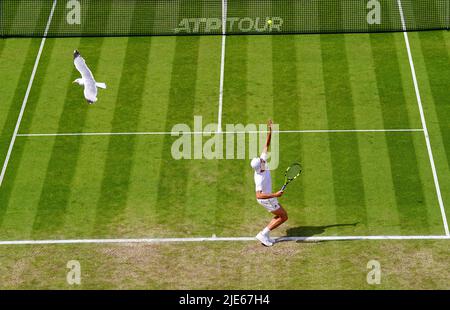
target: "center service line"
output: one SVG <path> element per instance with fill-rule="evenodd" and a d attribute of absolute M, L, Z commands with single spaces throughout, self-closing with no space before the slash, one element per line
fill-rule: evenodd
<path fill-rule="evenodd" d="M 222 38 L 221 55 L 220 78 L 219 98 L 218 119 L 218 123 L 217 132 L 220 133 L 222 132 L 222 114 L 223 100 L 224 78 L 225 63 L 226 43 L 226 31 L 227 9 L 227 0 L 222 0 Z"/>

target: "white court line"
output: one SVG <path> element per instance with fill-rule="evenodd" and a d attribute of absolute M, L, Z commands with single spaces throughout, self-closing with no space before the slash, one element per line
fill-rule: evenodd
<path fill-rule="evenodd" d="M 153 243 L 175 243 L 198 242 L 241 242 L 256 241 L 256 237 L 198 237 L 194 238 L 141 238 L 119 239 L 77 239 L 55 240 L 22 240 L 0 241 L 0 245 L 36 245 L 69 244 L 115 244 L 138 243 L 142 243 L 146 244 Z M 288 237 L 282 237 L 274 238 L 277 242 L 292 241 L 314 242 L 327 241 L 344 241 L 367 240 L 450 240 L 450 236 L 438 235 L 414 235 L 410 236 L 404 235 L 406 236 L 328 236 Z"/>
<path fill-rule="evenodd" d="M 220 79 L 219 99 L 218 118 L 218 123 L 217 132 L 220 133 L 222 132 L 222 120 L 223 100 L 224 78 L 225 63 L 226 43 L 226 31 L 227 9 L 227 0 L 222 0 L 222 44 L 221 56 Z"/>
<path fill-rule="evenodd" d="M 54 13 L 57 2 L 57 0 L 54 0 L 52 8 L 49 17 L 41 43 L 35 62 L 33 69 L 28 86 L 26 92 L 15 128 L 8 150 L 0 175 L 0 187 L 2 185 L 11 155 L 19 129 L 31 90 L 37 70 L 48 33 Z"/>
<path fill-rule="evenodd" d="M 44 137 L 67 136 L 115 136 L 138 135 L 169 135 L 178 136 L 181 134 L 177 132 L 122 132 L 112 133 L 104 132 L 90 133 L 46 133 L 24 134 L 18 134 L 17 137 Z M 273 133 L 287 134 L 288 133 L 372 133 L 395 132 L 423 132 L 423 129 L 362 129 L 360 130 L 295 130 L 277 131 L 273 131 Z M 181 132 L 182 134 L 191 135 L 200 135 L 223 134 L 244 134 L 267 133 L 267 131 L 226 131 L 224 132 Z"/>
<path fill-rule="evenodd" d="M 427 148 L 435 186 L 437 196 L 440 208 L 445 232 L 447 236 L 450 236 L 445 210 L 440 188 L 439 182 L 432 151 L 431 144 L 425 118 L 419 89 L 412 55 L 405 21 L 401 0 L 397 0 L 398 5 L 402 24 L 405 42 L 411 70 L 414 86 L 422 124 L 425 139 Z"/>

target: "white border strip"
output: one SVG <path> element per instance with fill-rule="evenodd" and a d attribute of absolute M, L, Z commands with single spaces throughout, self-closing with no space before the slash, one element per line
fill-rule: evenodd
<path fill-rule="evenodd" d="M 105 132 L 91 133 L 85 132 L 87 133 L 46 133 L 24 134 L 17 134 L 18 137 L 44 137 L 67 136 L 115 136 L 138 135 L 168 135 L 179 136 L 180 134 L 193 135 L 209 135 L 217 133 L 215 132 L 125 132 L 109 133 Z M 273 133 L 279 133 L 283 134 L 290 133 L 372 133 L 395 132 L 423 132 L 423 129 L 363 129 L 359 130 L 295 130 L 277 131 L 273 131 Z M 267 131 L 234 131 L 236 132 L 227 131 L 223 132 L 219 132 L 219 134 L 244 134 L 267 133 Z"/>
<path fill-rule="evenodd" d="M 436 169 L 429 136 L 425 118 L 416 74 L 412 55 L 405 21 L 401 0 L 397 0 L 398 5 L 402 24 L 405 42 L 411 70 L 414 86 L 422 124 L 425 139 L 429 157 L 429 159 L 432 170 L 436 192 L 441 212 L 442 219 L 444 227 L 445 233 L 448 236 L 450 236 L 445 210 L 440 188 L 438 177 Z"/>
<path fill-rule="evenodd" d="M 236 242 L 258 241 L 253 237 L 199 237 L 197 238 L 144 238 L 122 239 L 78 239 L 56 240 L 34 240 L 0 241 L 0 246 L 11 245 L 46 245 L 69 244 L 121 244 L 142 243 L 146 244 L 153 243 L 174 243 L 197 242 L 223 242 L 227 241 Z M 291 237 L 281 237 L 275 238 L 276 242 L 293 241 L 315 242 L 326 241 L 344 241 L 367 240 L 450 240 L 450 236 L 433 235 L 427 236 L 414 235 L 412 236 L 325 236 Z"/>
<path fill-rule="evenodd" d="M 0 174 L 0 188 L 3 182 L 7 168 L 12 152 L 19 129 L 23 116 L 31 90 L 37 70 L 46 40 L 46 39 L 51 23 L 53 17 L 57 2 L 57 0 L 54 0 L 53 4 L 41 43 L 35 62 L 33 69 L 28 86 L 26 92 L 15 128 L 8 150 L 3 166 L 2 170 Z"/>
<path fill-rule="evenodd" d="M 217 132 L 220 133 L 222 132 L 222 119 L 223 101 L 224 79 L 225 62 L 226 44 L 226 32 L 227 10 L 227 0 L 222 0 L 222 38 L 221 55 L 220 78 L 219 100 L 218 117 L 218 123 Z"/>

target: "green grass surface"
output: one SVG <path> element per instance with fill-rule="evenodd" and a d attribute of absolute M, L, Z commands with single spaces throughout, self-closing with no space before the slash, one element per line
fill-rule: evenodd
<path fill-rule="evenodd" d="M 168 135 L 137 136 L 17 137 L 0 196 L 0 240 L 87 238 L 247 236 L 254 236 L 271 218 L 255 201 L 253 179 L 248 160 L 173 160 L 170 151 L 175 138 Z M 363 241 L 310 244 L 283 243 L 264 250 L 256 243 L 238 244 L 139 246 L 0 246 L 2 288 L 68 288 L 64 281 L 65 261 L 79 258 L 87 267 L 83 288 L 372 288 L 365 281 L 367 260 L 378 258 L 387 266 L 386 279 L 379 288 L 448 288 L 448 274 L 440 272 L 448 268 L 449 241 Z M 351 35 L 265 36 L 231 36 L 227 38 L 222 124 L 261 124 L 271 117 L 284 130 L 319 129 L 416 129 L 422 126 L 404 41 L 403 34 L 357 34 Z M 221 48 L 221 37 L 87 38 L 47 39 L 19 133 L 49 133 L 170 131 L 175 124 L 184 123 L 192 127 L 195 115 L 203 116 L 203 125 L 217 123 Z M 387 235 L 444 235 L 444 230 L 423 132 L 358 133 L 292 133 L 280 135 L 280 165 L 272 174 L 275 186 L 282 185 L 284 168 L 293 161 L 301 161 L 306 171 L 300 179 L 292 184 L 281 201 L 291 217 L 274 235 L 278 236 Z M 448 80 L 450 76 L 450 34 L 446 32 L 422 32 L 409 35 L 444 204 L 450 202 L 450 113 Z M 4 161 L 40 43 L 38 39 L 0 39 L 0 164 Z M 108 90 L 100 91 L 98 104 L 87 106 L 82 97 L 82 89 L 71 83 L 78 75 L 72 65 L 72 51 L 79 48 L 98 80 L 108 84 Z M 197 267 L 206 270 L 193 282 L 188 281 L 198 268 L 183 271 L 183 280 L 165 279 L 166 275 L 182 268 L 181 263 L 199 261 L 201 257 L 210 257 Z M 289 257 L 277 269 L 299 271 L 278 277 L 274 274 L 264 283 L 255 273 L 268 271 L 278 257 Z M 115 276 L 102 277 L 102 264 L 113 263 Z M 414 267 L 395 270 L 395 265 L 403 262 Z M 156 263 L 146 258 L 155 248 Z M 237 264 L 241 266 L 237 274 L 231 274 L 231 268 Z M 50 256 L 59 258 L 49 265 Z M 128 279 L 120 284 L 115 277 Z M 151 271 L 147 278 L 142 270 Z"/>

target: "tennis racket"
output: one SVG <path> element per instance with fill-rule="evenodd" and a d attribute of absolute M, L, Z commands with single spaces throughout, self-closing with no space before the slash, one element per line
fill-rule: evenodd
<path fill-rule="evenodd" d="M 285 182 L 282 188 L 281 187 L 281 191 L 284 191 L 288 184 L 294 180 L 301 174 L 302 170 L 302 168 L 300 164 L 298 163 L 294 163 L 289 167 L 288 167 L 285 173 Z"/>

